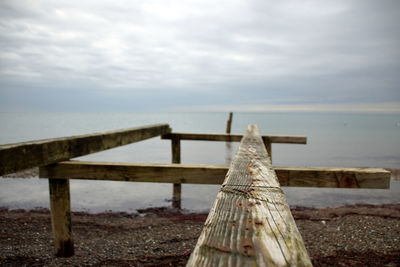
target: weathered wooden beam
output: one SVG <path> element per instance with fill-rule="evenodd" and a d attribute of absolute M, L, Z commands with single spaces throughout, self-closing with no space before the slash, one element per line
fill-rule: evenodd
<path fill-rule="evenodd" d="M 305 168 L 295 167 L 274 167 L 281 186 L 302 187 L 314 187 L 337 188 L 351 188 L 374 189 L 386 189 L 390 188 L 390 171 L 379 168 L 339 168 L 309 167 Z"/>
<path fill-rule="evenodd" d="M 101 151 L 143 140 L 171 132 L 168 124 L 157 124 L 148 126 L 133 128 L 83 135 L 59 138 L 34 141 L 10 144 L 0 146 L 0 175 L 12 173 L 32 167 L 41 166 Z"/>
<path fill-rule="evenodd" d="M 228 169 L 226 165 L 204 165 L 182 164 L 156 164 L 138 163 L 140 164 L 126 163 L 96 162 L 74 161 L 66 161 L 41 167 L 38 175 L 42 178 L 67 179 L 107 180 L 118 181 L 143 182 L 169 183 L 180 184 L 184 183 L 197 184 L 222 184 Z"/>
<path fill-rule="evenodd" d="M 74 255 L 74 248 L 71 227 L 70 195 L 69 184 L 69 180 L 65 179 L 49 179 L 50 202 L 51 212 L 51 217 L 54 240 L 55 255 L 59 257 L 69 257 Z"/>
<path fill-rule="evenodd" d="M 172 158 L 172 163 L 179 164 L 181 163 L 181 148 L 180 139 L 176 138 L 172 138 L 171 142 Z M 173 185 L 172 206 L 172 207 L 177 209 L 181 209 L 181 197 L 182 187 L 180 183 L 174 183 Z"/>
<path fill-rule="evenodd" d="M 205 141 L 217 141 L 236 142 L 240 142 L 243 136 L 238 134 L 216 134 L 194 133 L 171 133 L 162 135 L 161 139 L 168 139 L 177 138 L 182 140 Z M 303 136 L 262 136 L 262 138 L 266 138 L 272 143 L 277 143 L 298 144 L 307 144 L 307 137 Z"/>
<path fill-rule="evenodd" d="M 195 248 L 190 257 L 187 266 L 312 266 L 303 242 L 272 166 L 261 137 L 256 126 L 249 126 L 229 169 L 227 176 L 209 214 Z"/>
<path fill-rule="evenodd" d="M 170 183 L 179 184 L 214 184 L 221 185 L 225 178 L 229 167 L 225 165 L 169 164 L 143 163 L 122 163 L 100 162 L 74 161 L 65 161 L 40 168 L 40 178 L 104 180 L 142 182 Z M 309 167 L 273 167 L 276 173 L 281 186 L 304 187 L 347 188 L 382 189 L 388 189 L 390 184 L 390 172 L 384 169 L 376 168 L 327 168 L 319 167 L 315 168 Z"/>

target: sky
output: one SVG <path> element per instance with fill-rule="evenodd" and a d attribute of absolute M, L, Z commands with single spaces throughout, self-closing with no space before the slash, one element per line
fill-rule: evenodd
<path fill-rule="evenodd" d="M 200 0 L 92 1 L 0 0 L 0 111 L 213 111 L 311 111 L 347 111 L 400 112 L 400 0 L 356 0 L 314 1 L 222 0 L 218 1 Z"/>

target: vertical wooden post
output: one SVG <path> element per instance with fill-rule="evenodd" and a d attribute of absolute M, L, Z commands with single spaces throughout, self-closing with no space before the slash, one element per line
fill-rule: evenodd
<path fill-rule="evenodd" d="M 172 163 L 181 163 L 181 152 L 180 139 L 176 137 L 175 137 L 171 139 L 172 149 Z M 181 209 L 181 184 L 173 184 L 173 193 L 172 204 L 173 208 L 180 209 Z"/>
<path fill-rule="evenodd" d="M 74 255 L 74 248 L 71 227 L 70 197 L 69 183 L 69 179 L 49 179 L 50 203 L 51 208 L 52 226 L 54 237 L 55 255 L 58 257 L 68 257 Z"/>
<path fill-rule="evenodd" d="M 226 133 L 229 134 L 231 133 L 231 129 L 232 121 L 233 113 L 231 112 L 230 111 L 228 120 L 227 122 Z"/>
<path fill-rule="evenodd" d="M 265 143 L 265 146 L 269 156 L 271 160 L 271 164 L 272 162 L 272 150 L 271 141 L 270 143 L 269 141 Z"/>
<path fill-rule="evenodd" d="M 265 147 L 269 156 L 271 160 L 271 164 L 272 162 L 272 149 L 271 142 L 268 137 L 264 137 L 266 136 L 262 137 Z"/>
<path fill-rule="evenodd" d="M 225 160 L 227 165 L 229 165 L 231 161 L 231 152 L 232 148 L 231 145 L 231 141 L 227 141 L 226 144 L 226 156 Z M 231 129 L 233 113 L 231 112 L 230 111 L 227 123 L 226 132 L 227 134 L 231 134 Z"/>

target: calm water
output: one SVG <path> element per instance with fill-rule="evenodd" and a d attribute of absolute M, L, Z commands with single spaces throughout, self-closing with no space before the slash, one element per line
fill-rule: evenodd
<path fill-rule="evenodd" d="M 248 124 L 257 124 L 262 134 L 285 135 L 304 135 L 308 137 L 308 145 L 273 144 L 273 164 L 277 166 L 315 166 L 400 168 L 400 114 L 339 114 L 317 113 L 235 113 L 233 118 L 232 133 L 243 133 Z M 228 113 L 0 113 L 0 143 L 2 144 L 55 137 L 75 135 L 159 123 L 169 123 L 174 131 L 220 133 L 224 132 Z M 172 184 L 80 181 L 74 179 L 71 183 L 72 210 L 85 210 L 96 212 L 107 210 L 132 212 L 139 208 L 167 205 L 172 192 Z M 391 190 L 320 189 L 306 188 L 284 188 L 290 204 L 317 207 L 359 203 L 400 203 L 400 182 L 391 180 Z M 35 179 L 0 179 L 0 206 L 19 208 L 49 207 L 47 180 Z M 170 141 L 154 138 L 149 140 L 79 158 L 85 160 L 132 162 L 152 162 L 167 163 L 171 162 Z M 237 142 L 229 150 L 224 143 L 214 142 L 182 141 L 182 163 L 217 164 L 227 164 L 237 148 Z M 208 210 L 214 200 L 219 186 L 199 185 L 183 185 L 183 208 L 199 211 Z"/>

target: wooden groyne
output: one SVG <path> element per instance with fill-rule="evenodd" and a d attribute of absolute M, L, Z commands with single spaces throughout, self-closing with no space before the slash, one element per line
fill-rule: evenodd
<path fill-rule="evenodd" d="M 239 148 L 232 162 L 227 175 L 212 207 L 196 246 L 186 266 L 311 266 L 310 260 L 301 237 L 282 191 L 264 144 L 256 126 L 249 126 L 246 134 L 241 141 Z"/>
<path fill-rule="evenodd" d="M 260 266 L 264 264 L 291 265 L 295 263 L 307 265 L 309 261 L 301 243 L 301 238 L 295 226 L 280 186 L 291 186 L 349 188 L 389 188 L 390 171 L 374 168 L 344 168 L 276 167 L 271 164 L 271 143 L 306 144 L 307 138 L 302 136 L 260 136 L 254 125 L 245 135 L 196 133 L 174 133 L 167 123 L 148 126 L 84 135 L 19 143 L 0 146 L 0 176 L 33 167 L 40 166 L 39 177 L 49 179 L 50 202 L 54 237 L 55 255 L 64 257 L 74 255 L 74 246 L 72 229 L 69 179 L 78 179 L 168 183 L 173 183 L 172 205 L 176 208 L 181 208 L 181 184 L 222 184 L 222 189 L 211 211 L 201 238 L 190 261 L 191 265 L 198 262 L 215 263 L 213 245 L 226 263 L 247 263 L 254 262 Z M 148 139 L 157 136 L 171 141 L 171 164 L 100 162 L 72 161 L 73 158 Z M 241 142 L 240 148 L 231 166 L 211 165 L 181 164 L 181 141 L 205 141 Z M 229 228 L 218 229 L 220 222 L 228 223 Z M 275 233 L 275 242 L 264 242 L 272 238 L 271 232 Z M 203 243 L 211 246 L 209 250 L 202 250 Z M 256 236 L 261 236 L 263 240 L 258 240 Z M 213 234 L 208 234 L 211 228 Z"/>

